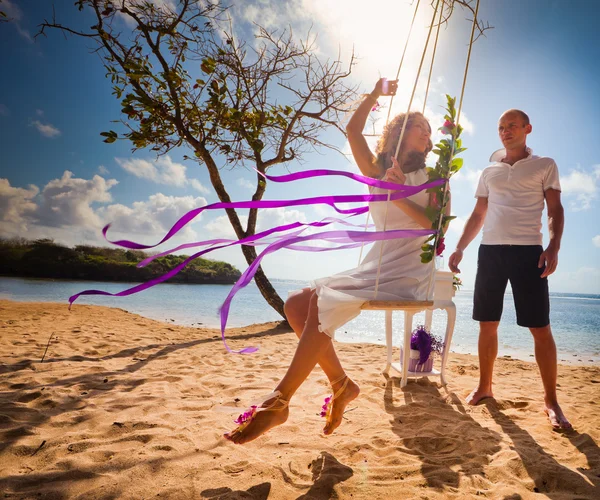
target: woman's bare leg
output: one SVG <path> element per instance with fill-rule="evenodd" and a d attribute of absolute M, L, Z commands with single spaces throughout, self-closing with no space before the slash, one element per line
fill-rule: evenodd
<path fill-rule="evenodd" d="M 291 363 L 285 375 L 276 388 L 282 394 L 281 398 L 288 401 L 306 379 L 316 365 L 319 359 L 331 349 L 333 350 L 332 340 L 329 336 L 318 329 L 318 320 L 317 297 L 313 294 L 310 300 L 307 319 L 295 353 Z M 254 440 L 272 428 L 287 421 L 288 412 L 286 408 L 280 411 L 272 411 L 258 412 L 252 422 L 240 433 L 233 432 L 225 436 L 236 444 L 242 444 Z M 343 396 L 351 392 L 347 389 L 335 402 L 334 408 L 340 415 L 336 426 L 332 420 L 329 432 L 339 425 L 343 411 L 343 407 L 356 397 L 357 393 L 351 398 Z M 269 405 L 273 401 L 266 401 L 265 406 Z"/>
<path fill-rule="evenodd" d="M 285 304 L 284 309 L 288 322 L 300 340 L 303 333 L 309 313 L 310 302 L 313 296 L 318 301 L 315 291 L 309 288 L 305 288 L 301 293 L 288 298 Z M 349 380 L 347 385 L 343 392 L 333 401 L 331 415 L 328 423 L 324 426 L 323 431 L 326 435 L 330 434 L 340 425 L 345 408 L 349 402 L 356 398 L 360 392 L 359 386 L 353 381 Z M 331 383 L 334 395 L 341 388 L 345 381 L 343 377 L 345 373 L 332 342 L 329 347 L 318 359 L 318 363 L 325 373 Z"/>
<path fill-rule="evenodd" d="M 288 298 L 284 306 L 284 310 L 288 322 L 300 340 L 303 333 L 308 316 L 310 303 L 311 299 L 315 292 L 309 288 L 305 288 L 301 293 Z M 318 362 L 319 366 L 323 369 L 330 382 L 340 378 L 345 373 L 338 358 L 332 343 L 331 347 L 324 352 L 322 356 L 319 357 Z"/>

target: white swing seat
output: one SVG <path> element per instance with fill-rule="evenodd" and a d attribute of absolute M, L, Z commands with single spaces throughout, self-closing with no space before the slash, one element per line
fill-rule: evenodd
<path fill-rule="evenodd" d="M 445 377 L 445 370 L 456 319 L 456 308 L 452 298 L 454 294 L 453 283 L 453 274 L 448 271 L 436 270 L 434 277 L 434 290 L 433 301 L 385 301 L 373 300 L 365 302 L 362 307 L 363 310 L 386 310 L 385 318 L 386 332 L 387 362 L 383 373 L 388 374 L 391 368 L 401 375 L 401 387 L 405 387 L 409 377 L 420 377 L 439 376 L 443 387 L 447 384 Z M 417 312 L 425 311 L 425 327 L 430 330 L 432 319 L 434 309 L 446 310 L 447 320 L 440 371 L 434 369 L 429 372 L 418 372 L 408 371 L 410 352 L 410 340 L 413 327 L 413 317 Z M 394 310 L 404 311 L 404 328 L 403 359 L 398 363 L 392 362 L 393 356 L 392 331 L 392 314 Z"/>

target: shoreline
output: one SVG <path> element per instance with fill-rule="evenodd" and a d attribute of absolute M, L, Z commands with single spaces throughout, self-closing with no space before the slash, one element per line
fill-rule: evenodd
<path fill-rule="evenodd" d="M 192 328 L 200 328 L 213 331 L 220 336 L 220 331 L 217 320 L 212 323 L 178 321 L 174 319 L 163 317 L 154 317 L 120 307 L 104 306 L 97 306 L 92 307 L 104 307 L 108 309 L 121 310 L 131 314 L 136 314 L 144 318 L 173 326 Z M 589 353 L 577 354 L 562 352 L 558 348 L 558 363 L 570 366 L 600 366 L 600 354 Z M 501 346 L 501 350 L 510 352 L 510 354 L 502 354 L 497 358 L 512 359 L 535 363 L 533 350 L 518 349 L 507 346 Z M 357 339 L 348 334 L 338 332 L 335 343 L 353 345 L 370 345 L 385 346 L 385 341 Z M 477 344 L 471 347 L 457 345 L 455 332 L 455 337 L 451 346 L 451 354 L 459 354 L 473 356 L 477 363 Z M 68 303 L 49 301 L 39 301 L 21 300 L 10 298 L 4 298 L 0 295 L 0 303 L 4 301 L 17 303 L 50 304 L 68 309 Z M 277 323 L 279 321 L 270 321 L 265 323 L 251 323 L 244 325 L 237 325 L 227 328 L 226 337 L 230 336 L 229 332 L 246 329 L 253 329 L 264 325 Z M 399 347 L 401 342 L 399 327 L 396 323 L 394 338 L 394 348 Z M 90 304 L 74 303 L 73 309 L 84 306 L 93 306 Z M 530 335 L 525 330 L 523 334 Z M 498 341 L 502 342 L 501 336 Z"/>

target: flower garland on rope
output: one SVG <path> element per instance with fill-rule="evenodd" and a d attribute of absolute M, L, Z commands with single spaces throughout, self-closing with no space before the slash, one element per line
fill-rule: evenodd
<path fill-rule="evenodd" d="M 431 235 L 422 247 L 421 263 L 430 263 L 435 256 L 441 256 L 445 248 L 444 238 L 446 226 L 455 216 L 444 215 L 450 197 L 446 184 L 452 175 L 458 172 L 463 166 L 463 158 L 457 158 L 456 156 L 467 149 L 462 147 L 462 142 L 460 138 L 463 129 L 460 125 L 456 125 L 456 99 L 446 94 L 447 104 L 444 124 L 439 130 L 445 135 L 449 135 L 449 138 L 444 138 L 434 146 L 433 153 L 439 155 L 435 167 L 428 167 L 427 171 L 430 182 L 443 179 L 447 182 L 427 190 L 432 193 L 435 206 L 429 206 L 425 209 L 425 213 L 432 223 L 431 228 L 437 232 Z"/>

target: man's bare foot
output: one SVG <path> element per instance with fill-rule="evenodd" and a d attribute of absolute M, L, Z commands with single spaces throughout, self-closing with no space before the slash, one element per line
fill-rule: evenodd
<path fill-rule="evenodd" d="M 247 424 L 243 424 L 229 433 L 224 434 L 224 437 L 235 444 L 244 444 L 258 438 L 272 428 L 282 424 L 287 420 L 289 414 L 288 403 L 279 396 L 266 400 Z"/>
<path fill-rule="evenodd" d="M 547 403 L 544 410 L 547 415 L 554 430 L 560 431 L 564 430 L 568 430 L 572 429 L 572 425 L 565 416 L 562 411 L 558 404 L 548 405 Z"/>
<path fill-rule="evenodd" d="M 482 400 L 494 397 L 491 389 L 484 389 L 477 387 L 466 397 L 466 401 L 469 405 L 474 406 L 480 403 Z"/>
<path fill-rule="evenodd" d="M 348 379 L 348 382 L 344 390 L 335 398 L 331 399 L 331 413 L 328 421 L 323 429 L 323 433 L 326 435 L 332 434 L 335 429 L 341 424 L 345 408 L 350 402 L 358 397 L 360 390 L 359 386 L 350 379 Z M 342 381 L 333 387 L 335 393 L 340 389 L 345 381 Z"/>

